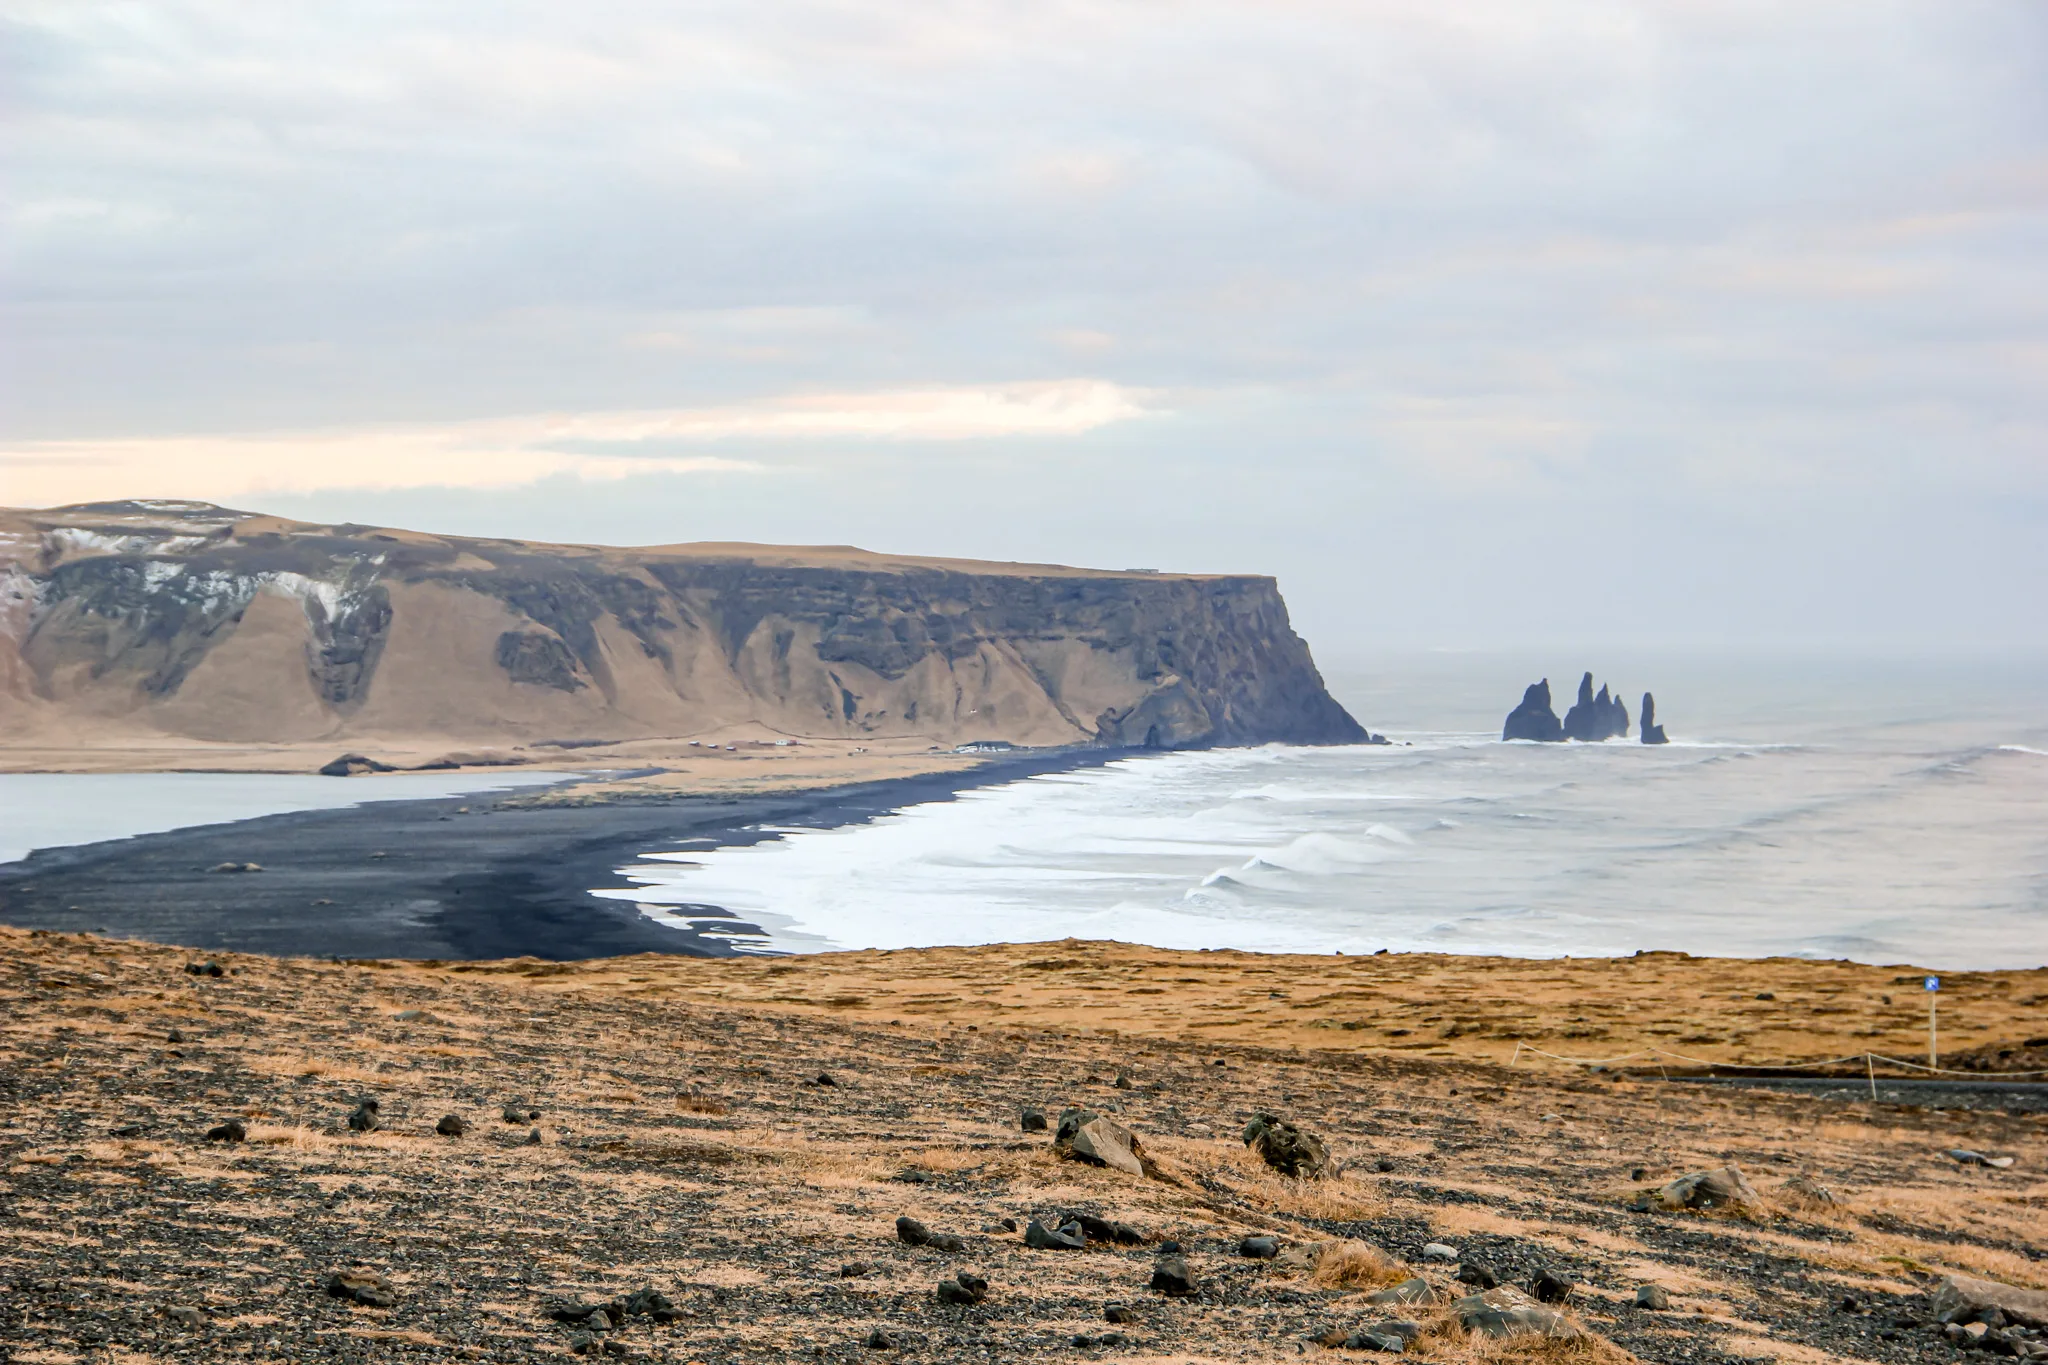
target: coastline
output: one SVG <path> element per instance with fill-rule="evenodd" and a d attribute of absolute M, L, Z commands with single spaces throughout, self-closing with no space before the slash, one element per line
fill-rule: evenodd
<path fill-rule="evenodd" d="M 502 796 L 380 801 L 339 809 L 291 813 L 36 852 L 0 867 L 0 924 L 265 955 L 456 961 L 529 957 L 565 961 L 649 953 L 718 958 L 744 955 L 717 930 L 696 932 L 654 924 L 627 902 L 592 896 L 591 889 L 617 882 L 616 869 L 654 850 L 690 843 L 745 844 L 772 837 L 766 828 L 828 828 L 864 822 L 908 805 L 947 799 L 967 789 L 1111 762 L 1134 751 L 1117 748 L 1066 748 L 997 755 L 968 766 L 828 785 L 697 791 L 663 788 L 626 773 L 630 789 L 614 790 L 583 780 Z M 754 927 L 716 907 L 693 907 L 696 919 L 724 919 L 738 933 Z M 248 862 L 261 871 L 225 874 L 211 869 Z"/>

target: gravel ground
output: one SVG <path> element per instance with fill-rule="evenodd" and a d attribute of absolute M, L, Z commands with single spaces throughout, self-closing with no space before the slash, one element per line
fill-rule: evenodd
<path fill-rule="evenodd" d="M 1446 1329 L 1437 1308 L 1410 1354 L 1428 1361 L 1555 1360 L 1931 1360 L 1960 1354 L 1927 1326 L 1927 1290 L 1945 1269 L 2048 1285 L 2044 1126 L 2039 1117 L 1847 1106 L 1794 1093 L 1543 1075 L 1494 1067 L 1076 1032 L 839 1020 L 817 1013 L 680 1000 L 631 964 L 365 965 L 223 955 L 215 977 L 192 954 L 145 943 L 0 930 L 0 1336 L 13 1361 L 521 1359 L 576 1352 L 664 1361 L 1279 1360 L 1330 1354 L 1315 1339 L 1387 1315 L 1363 1300 L 1370 1284 L 1330 1283 L 1236 1254 L 1244 1235 L 1269 1232 L 1290 1246 L 1357 1238 L 1451 1294 L 1455 1265 L 1424 1262 L 1423 1244 L 1440 1240 L 1525 1288 L 1545 1268 L 1579 1283 L 1566 1307 L 1591 1341 L 1484 1343 Z M 1113 1116 L 1137 1132 L 1161 1170 L 1152 1180 L 1062 1160 L 1018 1113 L 1074 1102 Z M 1753 1218 L 1631 1212 L 1634 1194 L 1686 1170 L 1737 1161 L 1774 1206 Z M 1342 1173 L 1317 1182 L 1281 1179 L 1246 1151 L 1236 1132 L 1259 1110 L 1289 1116 L 1326 1137 Z M 1033 1252 L 1011 1228 L 1079 1212 L 1132 1224 L 1146 1244 Z M 673 1307 L 595 1334 L 550 1314 L 658 1289 Z M 1201 1290 L 1172 1300 L 1147 1287 L 1165 1240 L 1182 1242 Z M 342 1300 L 322 1286 L 350 1267 L 385 1277 L 390 1307 Z M 964 1239 L 958 1253 L 904 1245 L 894 1229 L 903 1214 Z M 935 1286 L 965 1269 L 992 1286 L 981 1305 L 944 1304 Z M 2011 1169 L 1963 1168 L 1939 1153 L 1957 1144 L 2015 1155 Z M 1835 1190 L 1834 1207 L 1802 1208 L 1782 1188 L 1802 1172 Z M 366 1096 L 378 1100 L 377 1129 L 353 1132 L 346 1121 Z M 1633 1307 L 1644 1282 L 1670 1291 L 1669 1311 Z M 435 1131 L 449 1114 L 470 1125 L 460 1137 Z M 207 1139 L 234 1118 L 244 1141 Z"/>

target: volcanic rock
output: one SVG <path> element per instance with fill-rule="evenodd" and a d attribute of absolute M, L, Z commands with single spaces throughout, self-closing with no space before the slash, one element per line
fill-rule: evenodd
<path fill-rule="evenodd" d="M 396 1303 L 396 1295 L 391 1283 L 384 1275 L 360 1267 L 332 1272 L 324 1282 L 325 1291 L 331 1296 L 375 1308 L 390 1308 Z"/>
<path fill-rule="evenodd" d="M 1565 739 L 1586 742 L 1598 742 L 1615 737 L 1625 737 L 1629 728 L 1629 718 L 1624 704 L 1616 697 L 1611 697 L 1607 686 L 1603 684 L 1595 696 L 1592 673 L 1587 672 L 1582 678 L 1576 702 L 1563 719 L 1562 728 Z"/>
<path fill-rule="evenodd" d="M 1467 1259 L 1461 1263 L 1455 1277 L 1460 1282 L 1472 1285 L 1481 1290 L 1491 1289 L 1500 1282 L 1497 1275 L 1491 1267 L 1482 1261 Z"/>
<path fill-rule="evenodd" d="M 1024 1244 L 1031 1249 L 1067 1249 L 1078 1250 L 1086 1248 L 1085 1237 L 1077 1226 L 1072 1233 L 1061 1230 L 1048 1229 L 1040 1221 L 1032 1220 L 1027 1224 L 1024 1235 Z"/>
<path fill-rule="evenodd" d="M 1498 1339 L 1529 1334 L 1566 1338 L 1579 1337 L 1580 1331 L 1553 1309 L 1543 1307 L 1512 1286 L 1501 1286 L 1458 1300 L 1451 1307 L 1461 1326 Z"/>
<path fill-rule="evenodd" d="M 1536 1299 L 1545 1303 L 1561 1303 L 1566 1301 L 1577 1288 L 1577 1283 L 1567 1275 L 1549 1268 L 1540 1268 L 1534 1277 L 1531 1287 Z"/>
<path fill-rule="evenodd" d="M 898 1239 L 906 1245 L 920 1247 L 929 1243 L 931 1235 L 928 1229 L 920 1220 L 907 1216 L 900 1216 L 895 1223 L 895 1228 Z"/>
<path fill-rule="evenodd" d="M 347 777 L 370 773 L 382 773 L 396 771 L 394 767 L 360 754 L 346 753 L 319 768 L 319 775 L 335 777 Z"/>
<path fill-rule="evenodd" d="M 1942 1280 L 1932 1294 L 1932 1307 L 1938 1322 L 1952 1323 L 1983 1319 L 1995 1310 L 2010 1322 L 2037 1329 L 2048 1328 L 2048 1291 L 2026 1289 L 1966 1275 L 1952 1274 Z"/>
<path fill-rule="evenodd" d="M 970 1306 L 981 1303 L 986 1299 L 989 1287 L 987 1281 L 966 1271 L 962 1271 L 952 1279 L 941 1282 L 937 1287 L 937 1296 L 944 1302 L 961 1306 Z"/>
<path fill-rule="evenodd" d="M 1641 743 L 1647 745 L 1661 745 L 1669 742 L 1663 726 L 1655 722 L 1655 707 L 1653 695 L 1646 691 L 1643 695 L 1641 704 L 1640 737 Z"/>
<path fill-rule="evenodd" d="M 1376 1305 L 1423 1303 L 1436 1299 L 1436 1291 L 1429 1282 L 1420 1277 L 1411 1278 L 1368 1295 L 1365 1302 Z"/>
<path fill-rule="evenodd" d="M 1635 1303 L 1637 1307 L 1653 1311 L 1666 1311 L 1670 1305 L 1669 1295 L 1661 1286 L 1654 1284 L 1644 1284 L 1638 1287 L 1635 1296 Z"/>
<path fill-rule="evenodd" d="M 1503 730 L 1503 741 L 1524 740 L 1558 742 L 1564 739 L 1563 727 L 1554 710 L 1547 678 L 1526 688 L 1523 700 L 1507 717 Z"/>
<path fill-rule="evenodd" d="M 1254 1259 L 1275 1259 L 1280 1253 L 1280 1244 L 1276 1237 L 1265 1235 L 1248 1236 L 1240 1242 L 1238 1250 L 1241 1256 Z"/>
<path fill-rule="evenodd" d="M 1653 1197 L 1656 1204 L 1668 1210 L 1711 1210 L 1731 1208 L 1747 1212 L 1762 1208 L 1762 1196 L 1751 1186 L 1738 1166 L 1732 1163 L 1722 1168 L 1693 1172 L 1677 1178 L 1660 1188 Z"/>
<path fill-rule="evenodd" d="M 1155 1263 L 1149 1286 L 1153 1290 L 1169 1297 L 1184 1297 L 1194 1294 L 1198 1287 L 1192 1272 L 1184 1256 L 1161 1256 Z"/>
<path fill-rule="evenodd" d="M 247 1133 L 245 1125 L 238 1119 L 231 1118 L 206 1131 L 205 1138 L 210 1141 L 237 1143 L 246 1141 Z"/>
<path fill-rule="evenodd" d="M 375 1131 L 380 1125 L 379 1103 L 376 1099 L 366 1098 L 359 1101 L 357 1108 L 347 1117 L 347 1125 L 352 1131 L 363 1132 Z"/>
<path fill-rule="evenodd" d="M 1136 1311 L 1126 1306 L 1111 1304 L 1104 1308 L 1104 1320 L 1114 1324 L 1127 1325 L 1139 1322 L 1139 1316 Z"/>
<path fill-rule="evenodd" d="M 1020 1119 L 1020 1127 L 1022 1131 L 1031 1132 L 1045 1131 L 1049 1128 L 1046 1114 L 1042 1110 L 1034 1109 L 1026 1109 L 1021 1112 Z"/>
<path fill-rule="evenodd" d="M 1243 1134 L 1244 1143 L 1256 1150 L 1269 1167 L 1291 1178 L 1313 1178 L 1328 1174 L 1330 1163 L 1327 1147 L 1319 1137 L 1271 1114 L 1259 1113 L 1247 1126 Z"/>
<path fill-rule="evenodd" d="M 1061 1115 L 1054 1142 L 1055 1150 L 1068 1158 L 1141 1176 L 1147 1174 L 1141 1143 L 1129 1129 L 1113 1120 L 1083 1109 L 1069 1109 Z"/>
<path fill-rule="evenodd" d="M 461 1137 L 469 1131 L 471 1125 L 458 1115 L 449 1114 L 443 1116 L 437 1123 L 435 1131 L 440 1135 L 450 1137 Z"/>

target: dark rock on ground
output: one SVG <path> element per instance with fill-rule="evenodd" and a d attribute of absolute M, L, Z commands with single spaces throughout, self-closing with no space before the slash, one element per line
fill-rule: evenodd
<path fill-rule="evenodd" d="M 931 1234 L 923 1222 L 908 1216 L 900 1216 L 895 1223 L 895 1229 L 898 1239 L 905 1244 L 916 1247 L 927 1245 L 931 1239 Z"/>
<path fill-rule="evenodd" d="M 929 1249 L 944 1252 L 959 1252 L 965 1249 L 964 1239 L 956 1234 L 942 1233 L 931 1233 L 924 1245 Z"/>
<path fill-rule="evenodd" d="M 1369 1294 L 1365 1302 L 1376 1305 L 1419 1303 L 1428 1302 L 1436 1297 L 1436 1292 L 1427 1280 L 1417 1277 L 1412 1278 Z"/>
<path fill-rule="evenodd" d="M 1460 1265 L 1455 1278 L 1460 1282 L 1472 1285 L 1481 1290 L 1491 1289 L 1500 1282 L 1496 1273 L 1485 1262 L 1467 1258 Z"/>
<path fill-rule="evenodd" d="M 1054 1142 L 1055 1151 L 1068 1158 L 1141 1176 L 1150 1174 L 1141 1143 L 1127 1127 L 1113 1120 L 1084 1109 L 1070 1109 L 1061 1115 Z"/>
<path fill-rule="evenodd" d="M 1143 1233 L 1128 1224 L 1104 1219 L 1087 1213 L 1077 1212 L 1068 1215 L 1065 1224 L 1077 1224 L 1088 1241 L 1130 1246 L 1143 1245 L 1146 1239 Z"/>
<path fill-rule="evenodd" d="M 1567 1275 L 1546 1266 L 1539 1270 L 1533 1279 L 1531 1289 L 1538 1301 L 1546 1303 L 1561 1303 L 1567 1301 L 1577 1288 L 1577 1282 Z"/>
<path fill-rule="evenodd" d="M 188 1329 L 195 1330 L 204 1328 L 208 1321 L 206 1314 L 198 1308 L 189 1306 L 172 1306 L 164 1309 L 164 1316 Z"/>
<path fill-rule="evenodd" d="M 961 1306 L 970 1306 L 981 1303 L 987 1298 L 989 1287 L 987 1280 L 963 1270 L 952 1279 L 941 1282 L 937 1288 L 937 1295 L 944 1302 Z"/>
<path fill-rule="evenodd" d="M 1669 1295 L 1661 1286 L 1654 1284 L 1645 1284 L 1638 1287 L 1634 1300 L 1637 1307 L 1652 1311 L 1666 1311 L 1670 1305 Z"/>
<path fill-rule="evenodd" d="M 1020 1116 L 1020 1126 L 1022 1131 L 1031 1132 L 1046 1131 L 1048 1127 L 1047 1117 L 1042 1110 L 1032 1109 L 1024 1109 Z"/>
<path fill-rule="evenodd" d="M 1640 733 L 1641 744 L 1650 745 L 1661 745 L 1669 742 L 1663 726 L 1655 722 L 1655 706 L 1653 694 L 1646 691 L 1643 695 L 1641 704 Z"/>
<path fill-rule="evenodd" d="M 186 965 L 185 971 L 191 975 L 218 978 L 225 977 L 227 971 L 217 962 L 210 961 L 202 964 L 198 963 Z M 179 1039 L 173 1041 L 183 1041 Z"/>
<path fill-rule="evenodd" d="M 1154 1291 L 1170 1297 L 1183 1297 L 1193 1295 L 1198 1287 L 1192 1271 L 1184 1257 L 1176 1255 L 1161 1256 L 1155 1263 L 1149 1286 Z"/>
<path fill-rule="evenodd" d="M 470 1124 L 458 1115 L 449 1114 L 443 1116 L 436 1124 L 436 1133 L 443 1136 L 454 1137 L 464 1136 L 470 1129 Z"/>
<path fill-rule="evenodd" d="M 342 755 L 319 768 L 319 775 L 345 777 L 371 773 L 384 773 L 396 771 L 395 767 L 359 754 L 350 753 Z"/>
<path fill-rule="evenodd" d="M 1671 1181 L 1654 1193 L 1654 1204 L 1669 1210 L 1689 1209 L 1708 1210 L 1731 1208 L 1747 1211 L 1761 1208 L 1763 1200 L 1736 1164 L 1732 1163 L 1725 1167 L 1689 1173 Z"/>
<path fill-rule="evenodd" d="M 1458 1300 L 1451 1306 L 1461 1326 L 1495 1338 L 1506 1338 L 1529 1334 L 1557 1337 L 1577 1337 L 1579 1331 L 1556 1311 L 1536 1303 L 1511 1286 L 1503 1285 L 1487 1291 Z"/>
<path fill-rule="evenodd" d="M 1548 682 L 1547 678 L 1528 687 L 1521 702 L 1507 717 L 1503 729 L 1503 741 L 1522 740 L 1557 742 L 1564 740 L 1563 726 L 1554 710 Z"/>
<path fill-rule="evenodd" d="M 366 1098 L 360 1101 L 356 1109 L 348 1116 L 347 1125 L 352 1131 L 363 1132 L 375 1131 L 380 1125 L 379 1111 L 380 1106 L 378 1101 Z"/>
<path fill-rule="evenodd" d="M 1270 1114 L 1260 1113 L 1255 1116 L 1243 1131 L 1243 1142 L 1257 1152 L 1267 1165 L 1282 1174 L 1297 1179 L 1319 1177 L 1329 1173 L 1330 1159 L 1326 1144 L 1315 1134 Z"/>
<path fill-rule="evenodd" d="M 1629 718 L 1624 704 L 1616 697 L 1611 697 L 1607 686 L 1603 684 L 1595 696 L 1592 673 L 1588 672 L 1582 677 L 1577 700 L 1567 713 L 1561 726 L 1565 739 L 1586 742 L 1597 742 L 1616 737 L 1625 737 L 1629 728 Z"/>
<path fill-rule="evenodd" d="M 1238 1251 L 1241 1256 L 1254 1259 L 1272 1259 L 1278 1256 L 1280 1249 L 1279 1240 L 1273 1236 L 1261 1235 L 1245 1237 L 1239 1244 Z"/>
<path fill-rule="evenodd" d="M 238 1119 L 231 1118 L 207 1130 L 205 1136 L 208 1141 L 240 1143 L 246 1140 L 247 1136 L 246 1126 Z"/>
<path fill-rule="evenodd" d="M 1064 1249 L 1077 1250 L 1084 1249 L 1086 1245 L 1085 1235 L 1078 1225 L 1068 1225 L 1073 1231 L 1049 1229 L 1036 1219 L 1027 1224 L 1024 1235 L 1024 1244 L 1031 1249 Z"/>
<path fill-rule="evenodd" d="M 887 1350 L 895 1349 L 897 1345 L 896 1338 L 879 1326 L 869 1331 L 862 1344 L 866 1349 Z"/>
<path fill-rule="evenodd" d="M 1140 1319 L 1136 1311 L 1126 1306 L 1112 1304 L 1104 1308 L 1104 1320 L 1114 1324 L 1126 1325 L 1135 1323 Z"/>
<path fill-rule="evenodd" d="M 333 1272 L 324 1280 L 324 1289 L 330 1296 L 377 1308 L 390 1308 L 396 1303 L 396 1294 L 390 1281 L 380 1273 L 360 1268 L 353 1268 Z"/>
<path fill-rule="evenodd" d="M 873 1274 L 877 1268 L 870 1263 L 860 1262 L 843 1263 L 838 1272 L 841 1278 L 861 1278 Z"/>

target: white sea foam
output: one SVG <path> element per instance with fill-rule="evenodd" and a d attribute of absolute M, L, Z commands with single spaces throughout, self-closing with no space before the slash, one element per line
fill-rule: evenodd
<path fill-rule="evenodd" d="M 2037 965 L 2048 959 L 2048 776 L 2033 762 L 1972 765 L 1968 782 L 1948 770 L 1993 748 L 2040 756 L 2035 745 L 1988 742 L 1975 718 L 1909 727 L 1880 716 L 1804 736 L 1761 721 L 1746 741 L 1734 716 L 1711 728 L 1712 744 L 1517 745 L 1436 731 L 1425 746 L 1217 751 L 1150 756 L 966 793 L 845 829 L 796 831 L 746 848 L 692 850 L 626 867 L 611 894 L 662 915 L 688 903 L 723 906 L 766 931 L 752 945 L 764 951 L 1106 937 L 1170 947 L 1353 953 L 1388 948 L 1537 956 L 1622 954 L 1653 947 L 1723 955 L 1842 956 L 1952 968 Z"/>

